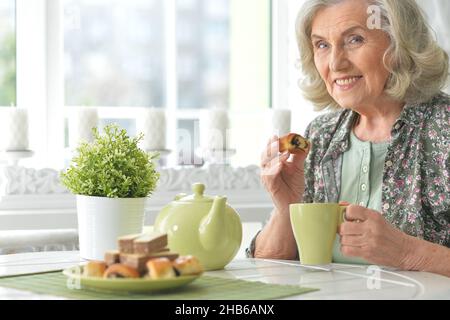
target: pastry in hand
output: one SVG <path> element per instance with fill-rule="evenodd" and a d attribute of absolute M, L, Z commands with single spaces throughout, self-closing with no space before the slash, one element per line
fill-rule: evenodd
<path fill-rule="evenodd" d="M 177 277 L 171 261 L 167 258 L 155 258 L 157 259 L 152 259 L 147 262 L 146 264 L 148 271 L 148 276 L 152 279 L 165 279 Z"/>
<path fill-rule="evenodd" d="M 196 257 L 189 255 L 187 256 L 182 256 L 176 259 L 173 263 L 173 267 L 175 268 L 179 275 L 183 276 L 184 275 L 197 275 L 202 273 L 203 269 L 199 261 Z"/>
<path fill-rule="evenodd" d="M 104 278 L 139 278 L 140 276 L 139 272 L 135 269 L 125 265 L 121 264 L 114 264 L 109 267 L 106 270 L 103 275 Z"/>
<path fill-rule="evenodd" d="M 286 150 L 287 151 L 292 154 L 296 154 L 307 151 L 309 147 L 309 141 L 300 135 L 295 133 L 291 133 L 285 136 L 284 136 L 279 139 L 279 152 L 283 154 Z"/>
<path fill-rule="evenodd" d="M 102 277 L 107 267 L 105 263 L 101 261 L 90 261 L 84 266 L 83 275 L 89 277 Z"/>

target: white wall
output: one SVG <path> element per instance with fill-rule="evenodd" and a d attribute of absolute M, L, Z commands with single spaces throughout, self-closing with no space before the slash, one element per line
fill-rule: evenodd
<path fill-rule="evenodd" d="M 450 0 L 416 0 L 419 4 L 425 11 L 427 15 L 429 24 L 432 28 L 436 34 L 437 41 L 447 52 L 450 56 L 450 18 L 449 20 L 450 12 Z M 450 82 L 445 91 L 450 95 Z"/>

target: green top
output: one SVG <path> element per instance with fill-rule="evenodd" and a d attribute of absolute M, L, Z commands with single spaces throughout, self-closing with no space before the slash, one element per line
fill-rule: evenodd
<path fill-rule="evenodd" d="M 450 247 L 450 160 L 450 96 L 444 93 L 440 93 L 425 103 L 407 103 L 392 128 L 391 133 L 392 140 L 389 145 L 384 161 L 384 168 L 382 176 L 381 207 L 380 213 L 392 226 L 409 235 L 441 245 Z M 349 149 L 350 136 L 355 120 L 359 115 L 351 110 L 342 110 L 324 114 L 315 119 L 308 127 L 304 135 L 311 143 L 311 149 L 305 162 L 305 191 L 301 200 L 305 203 L 323 203 L 339 201 L 340 196 L 343 159 L 345 154 Z M 252 241 L 247 251 L 247 256 L 252 256 L 254 251 L 254 241 Z"/>
<path fill-rule="evenodd" d="M 450 96 L 441 92 L 429 101 L 424 103 L 407 103 L 391 130 L 391 139 L 385 159 L 382 187 L 382 208 L 380 212 L 388 223 L 406 234 L 438 244 L 450 247 L 450 186 L 449 182 L 450 168 Z M 311 149 L 305 162 L 305 191 L 302 199 L 304 203 L 338 202 L 341 186 L 341 171 L 344 153 L 348 151 L 350 136 L 355 120 L 359 115 L 351 110 L 341 110 L 336 112 L 324 114 L 315 119 L 308 127 L 304 135 L 311 143 Z"/>
<path fill-rule="evenodd" d="M 339 201 L 344 201 L 366 207 L 381 212 L 381 192 L 384 164 L 389 142 L 381 143 L 377 143 L 365 142 L 358 139 L 352 131 L 350 135 L 349 150 L 343 154 L 343 159 L 341 173 L 341 188 L 339 197 Z M 368 263 L 360 258 L 347 258 L 342 255 L 340 249 L 340 238 L 338 234 L 334 244 L 333 253 L 333 262 L 338 263 Z"/>

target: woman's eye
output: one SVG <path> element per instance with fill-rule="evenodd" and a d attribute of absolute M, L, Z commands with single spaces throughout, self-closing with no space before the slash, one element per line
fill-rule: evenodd
<path fill-rule="evenodd" d="M 364 38 L 360 36 L 352 36 L 349 41 L 350 44 L 359 44 L 364 42 Z"/>
<path fill-rule="evenodd" d="M 327 44 L 325 42 L 321 41 L 316 43 L 316 48 L 319 49 L 323 49 L 327 48 Z"/>

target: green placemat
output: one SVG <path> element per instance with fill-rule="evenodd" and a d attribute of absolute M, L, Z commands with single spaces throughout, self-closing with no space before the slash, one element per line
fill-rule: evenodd
<path fill-rule="evenodd" d="M 5 287 L 72 299 L 101 299 L 140 300 L 259 300 L 274 299 L 297 295 L 318 290 L 318 289 L 287 285 L 268 284 L 260 282 L 256 282 L 207 276 L 202 276 L 189 285 L 170 291 L 146 294 L 123 294 L 96 292 L 85 290 L 74 290 L 66 287 L 67 279 L 61 272 L 54 272 L 50 273 L 46 273 L 4 278 L 0 279 L 0 287 Z"/>

